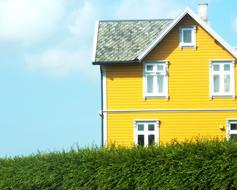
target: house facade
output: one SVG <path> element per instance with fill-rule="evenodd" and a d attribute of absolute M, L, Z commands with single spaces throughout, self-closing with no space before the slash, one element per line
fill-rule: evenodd
<path fill-rule="evenodd" d="M 167 143 L 174 139 L 180 141 L 198 137 L 209 138 L 217 137 L 231 139 L 237 138 L 237 108 L 236 91 L 237 87 L 236 76 L 237 72 L 236 65 L 237 52 L 218 35 L 209 25 L 206 12 L 207 4 L 202 4 L 198 15 L 187 9 L 174 19 L 142 20 L 99 21 L 96 26 L 94 49 L 92 57 L 93 65 L 100 65 L 101 75 L 101 96 L 102 140 L 103 145 L 116 144 L 127 146 L 138 144 L 144 146 L 154 143 Z"/>

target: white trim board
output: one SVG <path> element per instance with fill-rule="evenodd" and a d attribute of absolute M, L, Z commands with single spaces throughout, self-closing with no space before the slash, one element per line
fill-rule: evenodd
<path fill-rule="evenodd" d="M 237 108 L 226 108 L 212 109 L 208 109 L 202 108 L 204 109 L 140 109 L 116 110 L 104 110 L 104 113 L 151 113 L 155 112 L 162 113 L 168 113 L 172 112 L 177 113 L 181 113 L 198 112 L 208 112 L 212 113 L 217 112 L 237 112 Z"/>
<path fill-rule="evenodd" d="M 107 110 L 107 84 L 106 69 L 106 65 L 104 65 L 103 68 L 103 109 L 106 110 Z M 104 116 L 103 121 L 103 146 L 105 146 L 106 148 L 108 139 L 107 134 L 108 136 L 107 129 L 107 112 L 103 111 L 104 112 L 103 115 Z"/>
<path fill-rule="evenodd" d="M 151 50 L 155 48 L 155 47 L 178 23 L 183 18 L 188 14 L 190 16 L 202 27 L 214 38 L 227 50 L 236 58 L 237 58 L 237 51 L 235 50 L 226 42 L 207 24 L 197 15 L 190 9 L 188 8 L 184 10 L 163 32 L 141 53 L 138 57 L 139 60 L 143 60 L 148 53 L 150 53 Z"/>

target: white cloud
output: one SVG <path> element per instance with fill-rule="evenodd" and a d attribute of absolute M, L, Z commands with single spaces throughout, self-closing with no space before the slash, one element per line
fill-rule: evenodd
<path fill-rule="evenodd" d="M 31 71 L 43 73 L 57 77 L 64 77 L 74 73 L 81 73 L 82 75 L 92 79 L 98 78 L 100 72 L 96 72 L 98 68 L 96 66 L 92 66 L 91 59 L 93 37 L 95 22 L 97 17 L 96 8 L 90 2 L 85 2 L 80 8 L 68 15 L 69 20 L 66 26 L 63 26 L 68 29 L 69 35 L 62 40 L 60 44 L 47 49 L 37 54 L 31 55 L 25 55 L 25 61 L 27 69 Z"/>
<path fill-rule="evenodd" d="M 122 18 L 129 19 L 127 18 L 134 19 L 138 19 L 151 18 L 155 19 L 160 18 L 172 18 L 177 16 L 185 7 L 184 5 L 177 1 L 173 0 L 132 0 L 126 1 L 128 0 L 122 0 L 121 4 L 116 11 L 117 17 Z"/>
<path fill-rule="evenodd" d="M 31 43 L 45 38 L 51 35 L 61 19 L 64 13 L 64 0 L 47 0 L 47 2 L 42 0 L 2 0 L 0 3 L 0 41 L 8 41 L 19 42 L 25 44 Z"/>
<path fill-rule="evenodd" d="M 103 4 L 99 4 L 96 6 L 90 1 L 86 1 L 76 10 L 70 14 L 68 12 L 68 22 L 66 26 L 64 26 L 70 34 L 62 40 L 60 44 L 47 49 L 37 54 L 31 55 L 26 55 L 25 58 L 26 65 L 29 70 L 36 72 L 44 73 L 58 77 L 64 77 L 74 73 L 75 74 L 79 73 L 93 79 L 98 78 L 99 74 L 98 67 L 91 65 L 91 58 L 93 37 L 95 22 L 100 17 L 105 17 L 110 19 L 117 18 L 131 19 L 152 18 L 161 18 L 174 17 L 185 7 L 172 0 L 165 0 L 167 1 L 159 0 L 122 0 L 120 3 L 113 6 L 108 11 L 103 8 L 105 8 Z"/>
<path fill-rule="evenodd" d="M 72 13 L 70 17 L 71 17 L 71 22 L 68 27 L 68 28 L 72 35 L 73 35 L 82 40 L 84 39 L 88 39 L 92 38 L 91 34 L 93 34 L 93 31 L 96 19 L 98 16 L 98 11 L 95 6 L 91 3 L 87 1 L 86 1 L 82 7 Z"/>

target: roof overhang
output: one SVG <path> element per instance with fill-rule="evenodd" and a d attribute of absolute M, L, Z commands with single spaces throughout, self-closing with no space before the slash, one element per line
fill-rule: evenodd
<path fill-rule="evenodd" d="M 140 62 L 141 61 L 147 56 L 145 55 L 149 54 L 161 41 L 180 21 L 182 19 L 187 15 L 191 16 L 198 24 L 202 27 L 216 40 L 233 56 L 236 58 L 237 58 L 237 52 L 214 31 L 211 27 L 202 20 L 199 16 L 194 13 L 191 9 L 187 8 L 162 32 L 160 36 L 155 39 L 140 55 L 139 54 L 137 58 Z"/>
<path fill-rule="evenodd" d="M 140 63 L 140 61 L 138 60 L 132 60 L 130 61 L 99 61 L 95 62 L 97 61 L 92 62 L 93 65 L 104 65 L 107 64 L 105 65 L 110 64 L 115 64 L 113 65 L 120 64 L 133 64 Z"/>

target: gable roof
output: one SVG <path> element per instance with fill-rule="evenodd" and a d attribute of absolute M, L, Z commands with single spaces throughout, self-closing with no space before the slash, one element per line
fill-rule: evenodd
<path fill-rule="evenodd" d="M 169 19 L 153 20 L 144 20 L 122 21 L 102 21 L 97 25 L 95 34 L 94 43 L 94 47 L 92 56 L 92 60 L 93 64 L 118 63 L 124 63 L 141 62 L 145 57 L 179 22 L 183 18 L 188 14 L 215 39 L 231 54 L 237 59 L 237 52 L 216 33 L 210 28 L 210 26 L 203 21 L 194 13 L 190 9 L 186 9 L 174 20 Z"/>

